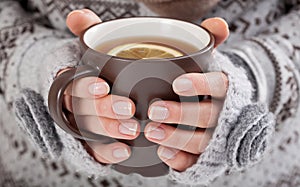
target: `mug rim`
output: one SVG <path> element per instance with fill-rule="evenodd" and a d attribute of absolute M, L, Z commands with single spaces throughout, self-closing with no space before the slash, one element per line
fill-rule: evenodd
<path fill-rule="evenodd" d="M 209 43 L 204 47 L 203 48 L 192 53 L 177 57 L 169 58 L 163 58 L 163 60 L 166 60 L 175 61 L 194 57 L 205 53 L 209 51 L 213 48 L 215 43 L 215 39 L 212 33 L 207 29 L 202 26 L 192 22 L 189 22 L 185 20 L 177 19 L 166 17 L 159 17 L 143 16 L 139 16 L 141 17 L 136 17 L 122 18 L 114 19 L 103 22 L 98 23 L 91 26 L 86 29 L 80 36 L 80 43 L 82 44 L 85 51 L 89 50 L 90 51 L 106 58 L 110 58 L 118 60 L 118 61 L 131 62 L 134 60 L 144 60 L 154 62 L 158 62 L 162 61 L 162 59 L 135 59 L 125 58 L 109 55 L 105 53 L 100 52 L 92 48 L 87 45 L 84 39 L 86 33 L 91 29 L 99 25 L 101 25 L 109 23 L 120 20 L 142 19 L 149 18 L 156 20 L 164 19 L 167 20 L 183 22 L 186 24 L 190 24 L 198 27 L 202 29 L 208 33 L 209 37 Z"/>

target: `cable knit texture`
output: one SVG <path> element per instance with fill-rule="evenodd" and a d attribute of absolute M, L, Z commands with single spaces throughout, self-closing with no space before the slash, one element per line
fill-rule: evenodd
<path fill-rule="evenodd" d="M 19 97 L 14 103 L 16 116 L 20 126 L 32 137 L 34 142 L 41 150 L 45 156 L 56 160 L 59 157 L 74 165 L 77 171 L 84 171 L 89 175 L 108 175 L 110 165 L 105 166 L 95 161 L 93 157 L 89 155 L 80 142 L 65 132 L 57 126 L 55 124 L 48 112 L 47 106 L 48 92 L 53 81 L 59 71 L 69 67 L 75 67 L 80 64 L 81 52 L 78 39 L 66 39 L 62 42 L 57 43 L 46 43 L 43 41 L 38 41 L 32 48 L 42 48 L 50 50 L 50 54 L 46 56 L 35 54 L 34 53 L 36 60 L 41 60 L 45 66 L 40 73 L 48 76 L 42 78 L 43 85 L 41 94 L 39 94 L 34 90 L 28 88 L 23 89 Z M 24 66 L 24 68 L 30 68 L 30 66 Z"/>
<path fill-rule="evenodd" d="M 207 13 L 219 0 L 208 0 L 210 1 L 204 0 L 138 0 L 136 1 L 142 2 L 150 9 L 154 12 L 161 16 L 175 18 L 186 20 L 193 21 L 197 20 Z M 197 6 L 197 9 L 193 8 Z"/>
<path fill-rule="evenodd" d="M 171 179 L 181 183 L 192 184 L 204 184 L 209 182 L 226 171 L 226 169 L 243 169 L 253 164 L 258 161 L 265 150 L 266 142 L 273 129 L 273 116 L 268 114 L 267 109 L 263 106 L 255 105 L 251 105 L 252 92 L 251 85 L 243 69 L 235 67 L 229 59 L 229 58 L 216 51 L 215 54 L 215 62 L 210 66 L 210 71 L 222 71 L 228 75 L 230 85 L 228 89 L 227 98 L 225 102 L 223 110 L 220 115 L 219 122 L 212 139 L 209 145 L 194 166 L 181 173 L 171 170 L 170 175 Z M 19 121 L 23 121 L 22 125 L 34 139 L 36 143 L 44 152 L 48 152 L 52 157 L 61 156 L 67 160 L 72 160 L 72 163 L 77 165 L 76 169 L 86 171 L 90 174 L 99 175 L 104 175 L 108 173 L 109 166 L 105 167 L 95 162 L 92 157 L 88 154 L 79 141 L 76 140 L 58 127 L 54 128 L 54 123 L 48 113 L 44 105 L 42 97 L 31 90 L 26 89 L 22 93 L 22 97 L 16 101 L 16 111 Z M 51 73 L 50 80 L 53 79 L 56 73 Z M 70 47 L 66 46 L 67 50 Z"/>
<path fill-rule="evenodd" d="M 60 156 L 63 148 L 63 144 L 61 142 L 60 138 L 57 133 L 54 125 L 49 125 L 52 120 L 51 116 L 49 115 L 46 107 L 45 107 L 43 98 L 40 95 L 33 91 L 28 89 L 22 90 L 22 97 L 15 102 L 15 106 L 16 116 L 23 122 L 18 124 L 24 125 L 23 128 L 34 138 L 35 142 L 38 146 L 38 147 L 42 149 L 43 153 L 48 154 L 53 158 Z"/>
<path fill-rule="evenodd" d="M 80 44 L 78 39 L 69 39 L 69 40 L 58 47 L 54 50 L 53 50 L 51 55 L 46 56 L 45 61 L 49 63 L 46 63 L 45 72 L 46 70 L 45 75 L 48 75 L 46 80 L 44 82 L 42 95 L 45 100 L 45 105 L 48 106 L 48 96 L 51 85 L 57 75 L 59 71 L 67 68 L 74 67 L 78 66 L 81 62 L 81 53 Z"/>
<path fill-rule="evenodd" d="M 141 3 L 136 3 L 131 0 L 87 0 L 83 1 L 55 0 L 2 0 L 0 4 L 0 102 L 1 109 L 0 128 L 0 186 L 100 186 L 154 186 L 158 187 L 173 186 L 186 186 L 182 184 L 207 184 L 215 178 L 209 187 L 232 186 L 253 187 L 295 186 L 299 183 L 300 159 L 298 152 L 300 144 L 300 129 L 295 116 L 300 116 L 299 103 L 299 88 L 300 83 L 299 68 L 300 50 L 299 42 L 300 34 L 299 9 L 295 8 L 299 5 L 299 0 L 227 0 L 222 1 L 204 17 L 223 17 L 228 21 L 231 31 L 231 36 L 226 43 L 218 47 L 239 57 L 241 62 L 237 63 L 233 58 L 231 63 L 226 56 L 215 51 L 215 56 L 220 65 L 211 67 L 211 71 L 222 71 L 229 75 L 229 90 L 225 104 L 212 140 L 204 153 L 199 157 L 198 162 L 184 172 L 170 171 L 170 178 L 178 182 L 172 182 L 165 176 L 159 178 L 149 179 L 138 176 L 125 176 L 110 170 L 108 166 L 103 166 L 94 161 L 86 152 L 81 143 L 54 125 L 47 112 L 47 97 L 49 88 L 58 70 L 79 65 L 78 44 L 66 30 L 65 19 L 71 10 L 87 7 L 91 9 L 104 20 L 125 17 L 154 15 Z M 174 13 L 174 17 L 182 17 L 181 9 L 189 12 L 194 18 L 199 17 L 199 9 L 205 5 L 185 4 L 185 0 L 157 3 L 165 6 L 155 5 L 157 12 Z M 273 128 L 272 114 L 268 113 L 267 107 L 258 103 L 277 103 L 275 113 L 277 121 L 275 135 L 272 139 L 272 143 L 267 144 Z M 252 84 L 257 90 L 256 97 L 248 80 L 250 71 L 253 75 Z M 89 172 L 97 174 L 98 178 L 89 178 L 85 175 Z M 21 131 L 14 119 L 13 101 L 19 127 L 26 131 Z M 258 42 L 244 40 L 255 36 Z M 28 133 L 37 146 L 30 144 Z M 259 164 L 254 164 L 260 161 L 263 154 L 268 154 Z M 189 0 L 199 4 L 199 0 Z M 251 95 L 257 100 L 250 100 Z M 232 48 L 235 43 L 238 48 Z M 276 94 L 274 90 L 281 90 Z"/>
<path fill-rule="evenodd" d="M 254 105 L 248 105 L 242 109 L 242 111 L 237 121 L 238 127 L 234 127 L 229 134 L 227 145 L 227 162 L 231 169 L 242 170 L 246 168 L 255 164 L 262 159 L 262 155 L 266 149 L 266 145 L 268 145 L 270 137 L 274 130 L 274 118 L 273 114 L 269 113 L 265 105 Z"/>
<path fill-rule="evenodd" d="M 17 118 L 22 129 L 25 129 L 29 135 L 33 138 L 34 142 L 43 152 L 46 157 L 50 156 L 50 158 L 55 159 L 61 157 L 66 160 L 72 163 L 75 167 L 77 171 L 83 171 L 90 175 L 108 175 L 110 165 L 106 166 L 100 164 L 91 157 L 84 148 L 81 143 L 55 125 L 54 122 L 48 113 L 46 106 L 44 105 L 44 101 L 42 97 L 34 91 L 29 89 L 22 90 L 22 97 L 18 99 L 15 103 L 15 109 Z"/>
<path fill-rule="evenodd" d="M 252 165 L 262 159 L 262 156 L 266 149 L 267 141 L 270 137 L 274 128 L 274 119 L 273 115 L 269 113 L 266 106 L 259 104 L 252 103 L 251 99 L 253 90 L 251 84 L 247 78 L 243 69 L 233 65 L 229 58 L 216 51 L 215 54 L 215 62 L 211 64 L 210 71 L 222 71 L 227 74 L 229 81 L 229 86 L 226 99 L 221 113 L 219 117 L 218 124 L 211 140 L 204 153 L 199 158 L 197 163 L 183 172 L 178 172 L 171 169 L 170 174 L 170 178 L 181 183 L 192 184 L 208 184 L 218 176 L 222 175 L 227 170 L 231 171 L 244 169 Z"/>

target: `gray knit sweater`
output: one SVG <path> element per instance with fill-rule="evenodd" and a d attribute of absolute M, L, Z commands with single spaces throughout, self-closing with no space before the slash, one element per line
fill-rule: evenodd
<path fill-rule="evenodd" d="M 229 87 L 226 99 L 211 141 L 205 151 L 194 165 L 183 172 L 178 172 L 171 169 L 168 176 L 151 179 L 135 175 L 126 176 L 115 172 L 107 165 L 99 164 L 88 154 L 79 141 L 62 131 L 53 121 L 48 112 L 47 105 L 47 95 L 55 75 L 61 68 L 78 66 L 81 55 L 77 39 L 68 32 L 64 23 L 66 15 L 72 10 L 87 7 L 93 10 L 104 20 L 130 16 L 155 15 L 141 2 L 114 0 L 74 1 L 61 0 L 35 0 L 23 1 L 5 0 L 0 2 L 0 105 L 1 109 L 0 130 L 0 140 L 2 144 L 0 151 L 0 186 L 129 186 L 180 186 L 191 185 L 226 186 L 299 186 L 300 168 L 300 155 L 296 153 L 300 143 L 299 138 L 300 128 L 297 124 L 297 119 L 300 119 L 299 109 L 299 99 L 300 31 L 300 19 L 299 0 L 271 0 L 256 1 L 227 0 L 221 1 L 205 17 L 221 16 L 229 22 L 232 35 L 214 54 L 214 60 L 211 64 L 210 71 L 222 71 L 228 75 Z M 174 3 L 174 0 L 161 3 Z"/>

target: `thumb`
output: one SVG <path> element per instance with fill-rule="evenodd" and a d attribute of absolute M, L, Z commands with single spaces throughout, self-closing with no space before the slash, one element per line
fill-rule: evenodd
<path fill-rule="evenodd" d="M 210 18 L 205 20 L 201 23 L 201 27 L 202 26 L 207 29 L 214 35 L 215 39 L 215 47 L 216 47 L 221 44 L 228 38 L 230 33 L 227 22 L 224 19 L 216 17 L 217 18 Z"/>
<path fill-rule="evenodd" d="M 75 10 L 69 13 L 66 20 L 66 23 L 71 32 L 77 36 L 78 36 L 84 32 L 87 29 L 93 25 L 97 24 L 101 22 L 100 18 L 92 11 L 88 9 L 84 9 L 80 10 Z"/>

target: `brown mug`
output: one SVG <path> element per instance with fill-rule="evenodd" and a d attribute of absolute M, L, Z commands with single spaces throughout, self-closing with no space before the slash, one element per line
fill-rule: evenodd
<path fill-rule="evenodd" d="M 56 124 L 76 138 L 83 140 L 100 142 L 104 144 L 119 141 L 126 143 L 131 147 L 131 155 L 129 159 L 120 163 L 112 165 L 114 169 L 124 174 L 137 173 L 146 177 L 154 177 L 168 174 L 169 168 L 159 158 L 157 154 L 158 145 L 147 140 L 144 136 L 143 129 L 149 121 L 147 114 L 149 105 L 154 101 L 159 100 L 169 100 L 183 102 L 192 102 L 201 100 L 203 97 L 180 97 L 172 90 L 172 82 L 179 76 L 186 73 L 206 72 L 208 65 L 212 60 L 212 52 L 214 45 L 214 38 L 207 30 L 198 25 L 179 20 L 165 18 L 143 17 L 127 18 L 114 20 L 95 25 L 85 31 L 80 38 L 84 53 L 81 64 L 78 68 L 73 68 L 63 73 L 54 80 L 49 92 L 48 104 L 50 113 Z M 63 95 L 67 87 L 72 81 L 89 76 L 100 77 L 106 81 L 110 85 L 111 89 L 110 94 L 125 96 L 133 100 L 136 105 L 136 111 L 134 118 L 138 120 L 141 126 L 141 132 L 138 138 L 131 140 L 118 140 L 101 135 L 92 133 L 79 128 L 75 122 L 70 123 L 64 112 L 63 105 Z M 140 59 L 136 60 L 116 57 L 94 50 L 97 45 L 110 41 L 134 36 L 140 38 L 147 37 L 166 38 L 179 40 L 190 44 L 198 48 L 195 52 L 178 57 L 162 59 Z"/>

